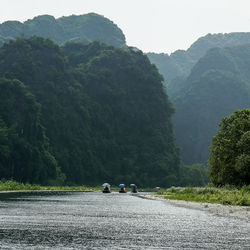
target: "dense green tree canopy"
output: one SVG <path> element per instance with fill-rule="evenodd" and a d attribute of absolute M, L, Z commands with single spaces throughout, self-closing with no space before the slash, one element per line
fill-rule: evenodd
<path fill-rule="evenodd" d="M 97 42 L 88 44 L 68 43 L 60 48 L 50 40 L 36 37 L 32 37 L 28 39 L 21 38 L 4 45 L 0 50 L 0 76 L 7 78 L 9 82 L 20 80 L 32 94 L 35 103 L 39 103 L 40 122 L 45 129 L 46 135 L 49 139 L 51 152 L 66 176 L 67 184 L 99 184 L 106 181 L 117 184 L 121 182 L 135 182 L 139 185 L 147 186 L 156 185 L 167 186 L 176 185 L 179 178 L 179 155 L 175 145 L 171 122 L 173 109 L 163 88 L 162 79 L 157 70 L 141 52 L 130 49 L 120 49 Z M 7 117 L 1 116 L 1 122 L 0 139 L 5 150 L 2 157 L 3 161 L 8 155 L 9 149 L 6 140 L 8 129 L 17 121 L 13 120 L 9 125 Z M 30 126 L 30 121 L 25 119 L 24 126 Z M 7 99 L 3 99 L 2 107 L 8 103 Z M 34 164 L 38 163 L 33 159 Z M 7 109 L 3 108 L 3 113 Z"/>
<path fill-rule="evenodd" d="M 209 161 L 211 166 L 210 176 L 213 183 L 217 185 L 223 185 L 227 184 L 234 185 L 250 185 L 250 109 L 245 109 L 236 111 L 231 115 L 223 119 L 220 124 L 220 129 L 217 134 L 214 138 L 210 150 L 210 157 Z"/>
<path fill-rule="evenodd" d="M 0 78 L 0 144 L 1 151 L 0 156 L 0 172 L 1 178 L 12 178 L 19 181 L 34 183 L 48 183 L 49 180 L 56 179 L 56 173 L 57 163 L 55 159 L 49 151 L 49 144 L 48 139 L 45 135 L 44 129 L 40 122 L 40 105 L 35 101 L 34 97 L 21 82 L 14 80 L 9 80 Z"/>

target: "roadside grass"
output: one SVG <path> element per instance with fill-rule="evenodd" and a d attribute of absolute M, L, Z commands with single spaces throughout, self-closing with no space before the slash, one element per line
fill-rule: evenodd
<path fill-rule="evenodd" d="M 235 187 L 227 186 L 218 188 L 216 187 L 178 187 L 172 187 L 165 190 L 161 190 L 157 192 L 157 195 L 161 195 L 167 199 L 182 200 L 198 202 L 217 203 L 227 205 L 250 206 L 250 185 L 248 186 L 244 186 L 240 189 Z"/>
<path fill-rule="evenodd" d="M 76 186 L 42 186 L 35 184 L 25 184 L 10 180 L 6 181 L 0 181 L 0 191 L 95 191 L 102 190 L 102 187 L 96 187 Z"/>

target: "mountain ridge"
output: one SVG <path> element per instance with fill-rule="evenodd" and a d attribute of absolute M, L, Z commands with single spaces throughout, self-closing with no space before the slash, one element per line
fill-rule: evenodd
<path fill-rule="evenodd" d="M 96 40 L 112 45 L 116 47 L 122 47 L 126 46 L 126 40 L 124 35 L 121 29 L 109 19 L 95 13 L 90 13 L 82 15 L 73 15 L 65 17 L 65 16 L 56 19 L 54 16 L 48 15 L 42 15 L 34 17 L 33 19 L 29 19 L 23 22 L 15 21 L 7 21 L 0 24 L 0 46 L 7 40 L 14 39 L 21 36 L 25 37 L 38 36 L 51 39 L 59 44 L 62 44 L 68 41 L 72 41 L 79 42 L 89 43 Z"/>
<path fill-rule="evenodd" d="M 182 75 L 187 76 L 190 72 L 193 67 L 198 61 L 201 58 L 205 55 L 208 50 L 215 47 L 222 48 L 227 47 L 231 47 L 246 44 L 250 44 L 250 32 L 234 32 L 230 33 L 224 33 L 210 34 L 210 33 L 205 36 L 201 37 L 194 42 L 187 50 L 177 50 L 171 54 L 159 53 L 146 53 L 152 63 L 153 63 L 158 67 L 159 71 L 163 76 L 165 80 L 165 85 L 168 86 L 176 77 L 180 77 Z"/>

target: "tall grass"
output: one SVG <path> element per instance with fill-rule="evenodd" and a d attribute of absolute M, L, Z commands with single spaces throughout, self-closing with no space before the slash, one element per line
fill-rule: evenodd
<path fill-rule="evenodd" d="M 159 191 L 157 194 L 162 195 L 167 199 L 183 200 L 190 201 L 200 202 L 217 203 L 225 205 L 231 205 L 250 206 L 250 186 L 244 186 L 241 188 L 226 186 L 221 188 L 213 187 L 188 187 L 184 188 L 178 187 L 174 187 L 164 190 Z"/>

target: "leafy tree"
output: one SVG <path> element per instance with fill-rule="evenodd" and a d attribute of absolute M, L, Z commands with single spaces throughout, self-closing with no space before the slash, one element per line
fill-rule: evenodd
<path fill-rule="evenodd" d="M 220 126 L 220 130 L 214 138 L 210 150 L 210 157 L 209 161 L 211 166 L 210 176 L 213 183 L 217 185 L 223 185 L 227 184 L 234 185 L 250 185 L 250 109 L 244 109 L 236 111 L 228 117 L 222 119 Z"/>

